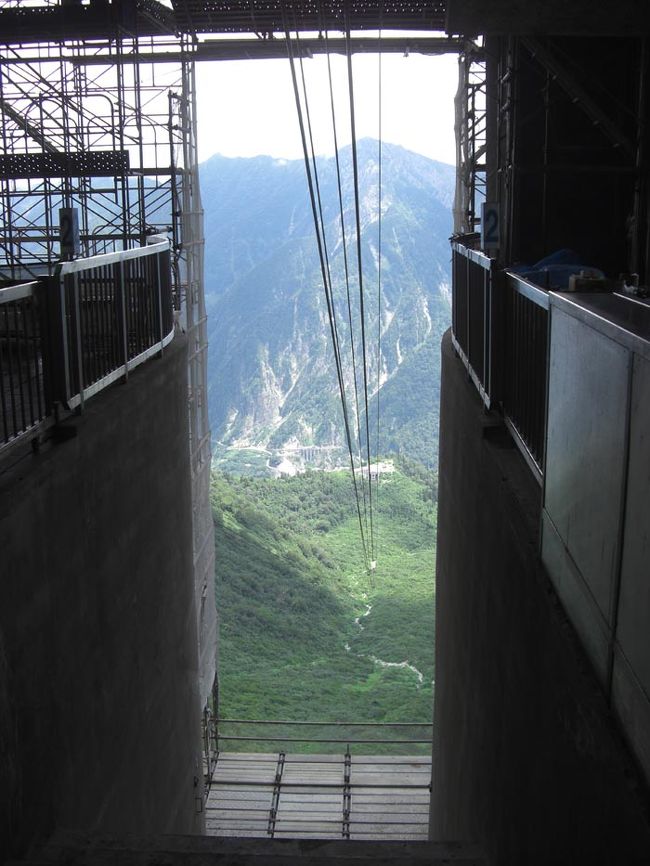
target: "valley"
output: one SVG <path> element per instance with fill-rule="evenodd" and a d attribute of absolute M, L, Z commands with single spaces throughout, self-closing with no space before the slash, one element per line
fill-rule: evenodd
<path fill-rule="evenodd" d="M 226 749 L 277 751 L 277 737 L 314 737 L 319 740 L 408 739 L 410 744 L 358 745 L 357 752 L 427 752 L 431 747 L 412 742 L 431 733 L 425 729 L 362 727 L 358 724 L 431 723 L 434 681 L 435 558 L 440 340 L 450 321 L 450 274 L 449 245 L 454 169 L 385 143 L 382 150 L 381 243 L 379 234 L 377 141 L 359 141 L 362 212 L 362 259 L 368 340 L 367 366 L 369 429 L 373 474 L 380 474 L 374 510 L 377 570 L 367 572 L 362 549 L 328 320 L 302 161 L 212 158 L 201 167 L 206 229 L 206 294 L 209 316 L 208 388 L 213 444 L 212 506 L 215 525 L 217 607 L 220 612 L 219 696 L 221 718 L 331 722 L 318 728 L 234 723 L 220 725 L 221 735 L 254 739 L 224 741 Z M 319 158 L 319 175 L 332 284 L 357 470 L 364 452 L 365 402 L 355 394 L 362 380 L 358 342 L 353 365 L 351 335 L 360 333 L 360 311 L 351 206 L 344 211 L 345 243 L 341 227 L 333 159 Z M 351 202 L 352 173 L 348 147 L 340 152 L 344 200 Z M 342 743 L 292 742 L 291 750 L 342 752 Z"/>
<path fill-rule="evenodd" d="M 221 614 L 220 691 L 221 715 L 228 718 L 354 722 L 431 722 L 434 672 L 434 626 L 435 506 L 431 497 L 436 477 L 421 470 L 410 478 L 406 465 L 381 477 L 377 510 L 378 566 L 373 574 L 365 571 L 349 478 L 345 473 L 310 472 L 296 477 L 279 479 L 236 477 L 214 472 L 212 496 L 217 546 L 217 600 Z M 358 729 L 319 728 L 319 737 L 360 737 Z M 269 736 L 268 728 L 230 725 L 228 734 Z M 340 751 L 340 747 L 305 743 L 305 751 Z M 390 752 L 395 746 L 372 746 L 373 751 Z M 273 736 L 292 735 L 279 725 Z M 261 740 L 259 751 L 273 746 Z"/>

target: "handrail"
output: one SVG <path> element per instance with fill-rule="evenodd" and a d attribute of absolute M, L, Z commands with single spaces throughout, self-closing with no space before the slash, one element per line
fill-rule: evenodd
<path fill-rule="evenodd" d="M 39 285 L 39 281 L 32 281 L 7 287 L 0 289 L 0 305 L 24 299 L 35 295 Z"/>
<path fill-rule="evenodd" d="M 223 741 L 273 742 L 317 743 L 322 744 L 348 744 L 352 745 L 363 744 L 407 744 L 411 745 L 420 744 L 431 744 L 431 739 L 384 739 L 318 738 L 250 736 L 230 736 L 219 734 L 218 740 Z"/>
<path fill-rule="evenodd" d="M 57 273 L 61 275 L 76 273 L 134 259 L 146 257 L 169 251 L 170 247 L 167 241 L 122 251 L 100 254 L 90 257 L 77 259 L 60 263 L 57 267 Z"/>
<path fill-rule="evenodd" d="M 459 241 L 452 241 L 451 244 L 453 251 L 457 252 L 484 269 L 489 271 L 493 264 L 493 260 L 480 250 L 475 250 L 467 247 Z"/>
<path fill-rule="evenodd" d="M 549 295 L 549 291 L 534 284 L 516 273 L 506 269 L 504 273 L 507 282 L 515 291 L 542 308 L 548 311 L 550 304 Z"/>
<path fill-rule="evenodd" d="M 218 723 L 278 725 L 300 726 L 355 727 L 433 727 L 433 722 L 348 722 L 281 720 L 237 719 L 225 719 L 220 717 L 215 719 Z"/>
<path fill-rule="evenodd" d="M 27 436 L 37 437 L 66 411 L 83 409 L 84 401 L 119 379 L 126 379 L 134 368 L 165 349 L 174 337 L 170 250 L 169 241 L 158 239 L 144 247 L 58 263 L 54 276 L 0 288 L 0 451 Z"/>
<path fill-rule="evenodd" d="M 291 743 L 341 745 L 430 745 L 433 722 L 363 722 L 279 720 L 227 719 L 212 716 L 205 721 L 211 728 L 207 743 L 213 742 L 215 754 L 220 751 L 219 743 Z M 370 738 L 362 736 L 345 737 L 337 736 L 324 736 L 322 732 L 316 736 L 296 736 L 268 731 L 256 731 L 252 734 L 235 732 L 231 734 L 222 733 L 225 725 L 239 725 L 246 729 L 270 726 L 302 727 L 311 728 L 333 728 L 337 730 L 349 728 L 396 729 L 420 729 L 419 738 L 409 739 L 397 736 L 391 737 Z M 211 758 L 206 752 L 209 767 Z M 424 730 L 429 733 L 422 739 Z"/>

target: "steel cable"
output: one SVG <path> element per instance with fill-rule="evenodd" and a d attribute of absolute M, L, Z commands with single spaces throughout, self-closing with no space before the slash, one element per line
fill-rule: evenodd
<path fill-rule="evenodd" d="M 371 453 L 370 444 L 368 395 L 368 375 L 363 277 L 361 228 L 358 163 L 354 101 L 354 89 L 352 67 L 352 57 L 350 43 L 350 32 L 349 13 L 346 9 L 345 24 L 345 35 L 350 113 L 351 138 L 354 190 L 357 259 L 358 265 L 359 299 L 362 350 L 366 445 L 370 528 L 370 551 L 374 551 L 374 529 L 372 487 L 370 473 L 370 459 Z M 363 466 L 361 468 L 363 480 Z"/>
<path fill-rule="evenodd" d="M 362 463 L 361 415 L 359 404 L 357 368 L 350 284 L 349 264 L 347 250 L 347 237 L 345 224 L 340 161 L 332 76 L 327 31 L 325 31 L 325 38 L 331 113 L 337 181 L 340 220 L 341 224 L 342 246 L 344 265 L 348 321 L 349 327 L 354 393 L 359 463 L 361 469 Z M 364 514 L 366 518 L 366 533 L 367 529 L 367 508 L 365 486 L 362 482 L 361 488 L 364 502 Z"/>
<path fill-rule="evenodd" d="M 319 214 L 312 176 L 301 102 L 289 29 L 285 19 L 285 33 L 292 80 L 308 184 L 312 213 L 316 235 L 321 272 L 326 298 L 331 337 L 334 350 L 338 382 L 343 414 L 346 439 L 350 460 L 357 511 L 365 564 L 368 568 L 368 547 L 365 535 L 361 513 L 361 502 L 357 482 L 344 383 L 342 372 L 332 300 L 319 218 Z M 324 236 L 324 224 L 322 230 Z"/>

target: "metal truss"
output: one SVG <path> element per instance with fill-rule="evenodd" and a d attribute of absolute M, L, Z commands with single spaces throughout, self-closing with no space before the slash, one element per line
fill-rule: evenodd
<path fill-rule="evenodd" d="M 22 48 L 7 47 L 0 54 L 0 112 L 2 116 L 2 176 L 0 180 L 0 278 L 23 279 L 51 272 L 59 256 L 59 208 L 78 207 L 80 222 L 81 256 L 121 250 L 144 244 L 148 235 L 168 233 L 173 227 L 170 133 L 180 144 L 181 132 L 172 128 L 168 92 L 181 91 L 183 62 L 157 69 L 156 64 L 123 61 L 113 66 L 110 56 L 118 51 L 122 58 L 138 51 L 139 39 L 121 34 L 103 44 L 76 42 L 66 45 L 48 44 L 30 47 L 28 61 Z M 89 56 L 100 63 L 89 65 L 85 62 Z"/>
<path fill-rule="evenodd" d="M 459 56 L 459 83 L 455 103 L 455 122 L 457 149 L 457 175 L 454 208 L 454 234 L 469 234 L 477 231 L 480 225 L 480 205 L 486 198 L 487 106 L 486 62 L 484 54 L 475 43 L 468 43 Z"/>

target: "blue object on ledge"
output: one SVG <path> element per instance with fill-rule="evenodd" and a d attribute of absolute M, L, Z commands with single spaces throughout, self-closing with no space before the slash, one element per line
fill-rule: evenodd
<path fill-rule="evenodd" d="M 597 278 L 604 279 L 605 275 L 601 270 L 583 262 L 580 255 L 571 249 L 560 249 L 540 260 L 532 266 L 521 264 L 513 266 L 510 270 L 542 288 L 558 290 L 568 290 L 570 277 L 583 271 L 589 275 Z"/>

